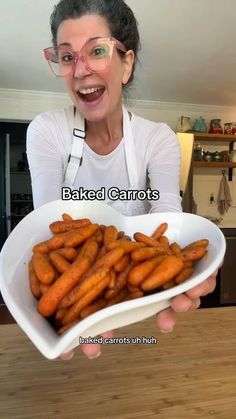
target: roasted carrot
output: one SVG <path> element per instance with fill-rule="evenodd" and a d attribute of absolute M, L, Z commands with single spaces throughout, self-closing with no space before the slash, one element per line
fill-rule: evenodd
<path fill-rule="evenodd" d="M 144 280 L 154 269 L 163 259 L 163 256 L 159 256 L 154 258 L 149 259 L 142 263 L 140 263 L 132 268 L 129 273 L 128 280 L 129 283 L 136 286 L 141 284 Z"/>
<path fill-rule="evenodd" d="M 133 260 L 141 262 L 154 257 L 166 254 L 167 252 L 166 248 L 164 246 L 160 245 L 158 246 L 160 247 L 145 247 L 138 249 L 134 250 L 131 254 L 132 261 Z"/>
<path fill-rule="evenodd" d="M 91 288 L 76 301 L 68 310 L 62 320 L 62 324 L 65 325 L 72 322 L 78 318 L 80 314 L 81 310 L 93 302 L 101 293 L 107 286 L 109 282 L 110 278 L 110 277 L 107 273 L 107 275 L 103 277 L 100 281 L 95 283 L 92 288 Z"/>
<path fill-rule="evenodd" d="M 42 315 L 46 317 L 52 315 L 57 309 L 62 299 L 67 295 L 78 282 L 81 277 L 88 269 L 90 265 L 90 260 L 86 257 L 82 258 L 82 259 L 74 261 L 68 269 L 67 271 L 62 274 L 50 288 L 47 293 L 44 294 L 39 301 L 38 310 Z"/>
<path fill-rule="evenodd" d="M 40 298 L 41 296 L 40 282 L 34 270 L 32 260 L 29 263 L 29 272 L 30 288 L 32 293 L 36 298 Z"/>
<path fill-rule="evenodd" d="M 173 255 L 169 255 L 162 260 L 152 272 L 141 284 L 141 288 L 145 291 L 150 291 L 158 288 L 164 284 L 166 282 L 167 282 L 175 277 L 183 268 L 183 261 L 179 258 Z"/>
<path fill-rule="evenodd" d="M 174 280 L 176 284 L 179 284 L 185 281 L 191 276 L 193 272 L 193 268 L 191 267 L 187 268 L 186 268 L 182 270 L 179 274 L 175 276 Z"/>
<path fill-rule="evenodd" d="M 88 305 L 88 306 L 81 310 L 80 315 L 81 318 L 85 318 L 101 309 L 102 309 L 107 305 L 107 301 L 103 298 L 100 298 L 98 299 L 92 303 Z"/>
<path fill-rule="evenodd" d="M 47 255 L 42 254 L 38 253 L 34 253 L 32 257 L 32 264 L 35 272 L 38 278 L 42 283 L 46 284 L 50 284 L 54 281 L 55 277 L 55 271 L 52 266 Z"/>
<path fill-rule="evenodd" d="M 49 227 L 52 233 L 54 234 L 58 234 L 66 232 L 74 229 L 78 229 L 84 227 L 85 227 L 91 224 L 91 221 L 88 219 L 84 218 L 84 219 L 73 220 L 65 222 L 66 221 L 56 221 L 50 224 Z"/>
<path fill-rule="evenodd" d="M 99 228 L 98 224 L 91 224 L 86 227 L 80 228 L 80 229 L 67 232 L 64 237 L 64 246 L 67 247 L 77 247 L 87 239 L 93 235 L 98 229 Z"/>
<path fill-rule="evenodd" d="M 64 297 L 61 302 L 60 306 L 66 308 L 71 306 L 80 298 L 94 287 L 105 277 L 108 276 L 110 281 L 109 271 L 109 267 L 105 266 L 100 266 L 102 267 L 98 267 L 96 271 L 92 273 L 88 276 L 68 293 Z"/>
<path fill-rule="evenodd" d="M 59 273 L 63 273 L 69 268 L 71 264 L 60 254 L 56 251 L 52 251 L 49 253 L 49 257 L 53 265 Z"/>
<path fill-rule="evenodd" d="M 117 240 L 118 236 L 118 232 L 117 228 L 113 225 L 107 226 L 104 232 L 104 246 L 107 248 L 109 248 L 110 243 L 112 243 Z"/>
<path fill-rule="evenodd" d="M 163 223 L 159 226 L 158 226 L 152 235 L 152 238 L 156 239 L 154 240 L 159 240 L 160 237 L 164 234 L 168 227 L 168 224 L 167 223 Z"/>
<path fill-rule="evenodd" d="M 194 261 L 202 259 L 202 258 L 206 255 L 207 251 L 205 248 L 201 247 L 191 247 L 182 251 L 182 255 L 183 261 Z"/>
<path fill-rule="evenodd" d="M 142 242 L 143 243 L 147 246 L 155 247 L 159 247 L 159 242 L 153 238 L 148 236 L 145 234 L 138 232 L 137 231 L 134 235 L 134 239 L 138 242 Z"/>

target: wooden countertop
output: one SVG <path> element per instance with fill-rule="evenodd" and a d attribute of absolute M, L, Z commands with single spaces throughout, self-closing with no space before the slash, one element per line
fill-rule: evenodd
<path fill-rule="evenodd" d="M 172 334 L 161 334 L 156 327 L 154 318 L 117 330 L 116 336 L 155 336 L 159 340 L 157 344 L 143 345 L 105 345 L 100 359 L 88 360 L 77 350 L 75 358 L 70 361 L 48 361 L 36 350 L 16 324 L 0 326 L 0 417 L 4 419 L 46 419 L 50 418 L 65 419 L 131 419 L 135 418 L 180 419 L 234 419 L 236 408 L 236 306 L 212 309 L 202 309 L 195 312 L 179 314 L 177 327 Z"/>

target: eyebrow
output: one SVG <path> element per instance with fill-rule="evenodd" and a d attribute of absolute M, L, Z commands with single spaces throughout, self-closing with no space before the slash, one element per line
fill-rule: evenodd
<path fill-rule="evenodd" d="M 85 43 L 87 43 L 89 41 L 94 40 L 101 38 L 107 38 L 107 35 L 106 37 L 96 36 L 97 37 L 92 37 L 88 39 L 87 40 Z M 62 43 L 57 46 L 64 46 L 71 47 L 73 46 L 69 43 L 65 42 L 66 43 Z"/>

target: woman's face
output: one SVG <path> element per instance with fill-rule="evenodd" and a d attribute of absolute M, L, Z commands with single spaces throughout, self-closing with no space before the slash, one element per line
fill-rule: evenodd
<path fill-rule="evenodd" d="M 132 71 L 134 56 L 133 52 L 129 51 L 122 59 L 115 47 L 109 66 L 101 72 L 96 73 L 92 73 L 87 69 L 85 63 L 78 59 L 74 72 L 65 77 L 65 80 L 69 94 L 76 107 L 82 114 L 86 120 L 96 122 L 107 118 L 120 107 L 122 94 L 122 85 L 127 83 Z M 107 37 L 111 36 L 106 20 L 102 17 L 97 15 L 86 15 L 80 18 L 64 20 L 59 26 L 57 36 L 57 45 L 66 44 L 70 50 L 76 51 L 80 51 L 83 46 L 89 39 L 97 37 Z M 87 89 L 98 89 L 96 93 L 91 95 Z"/>

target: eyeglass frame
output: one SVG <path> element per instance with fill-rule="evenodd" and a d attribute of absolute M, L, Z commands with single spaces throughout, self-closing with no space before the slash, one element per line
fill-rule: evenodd
<path fill-rule="evenodd" d="M 119 50 L 125 53 L 127 52 L 127 50 L 123 43 L 122 43 L 115 38 L 113 37 L 98 37 L 94 38 L 91 38 L 87 40 L 81 48 L 80 51 L 74 51 L 69 48 L 65 50 L 73 56 L 73 61 L 71 69 L 68 74 L 64 75 L 60 75 L 56 74 L 51 64 L 49 64 L 53 61 L 50 59 L 51 50 L 52 50 L 56 51 L 64 48 L 64 46 L 60 46 L 56 47 L 52 46 L 44 49 L 43 52 L 44 52 L 44 56 L 48 63 L 51 70 L 56 77 L 62 78 L 74 73 L 75 69 L 76 66 L 79 60 L 86 64 L 86 68 L 92 73 L 96 73 L 104 71 L 104 70 L 95 71 L 89 68 L 89 67 L 86 62 L 84 55 L 81 54 L 81 52 L 85 47 L 88 42 L 99 40 L 103 40 L 104 42 L 108 42 L 112 45 L 112 49 L 110 55 L 109 53 L 110 59 L 113 53 L 114 47 Z"/>

